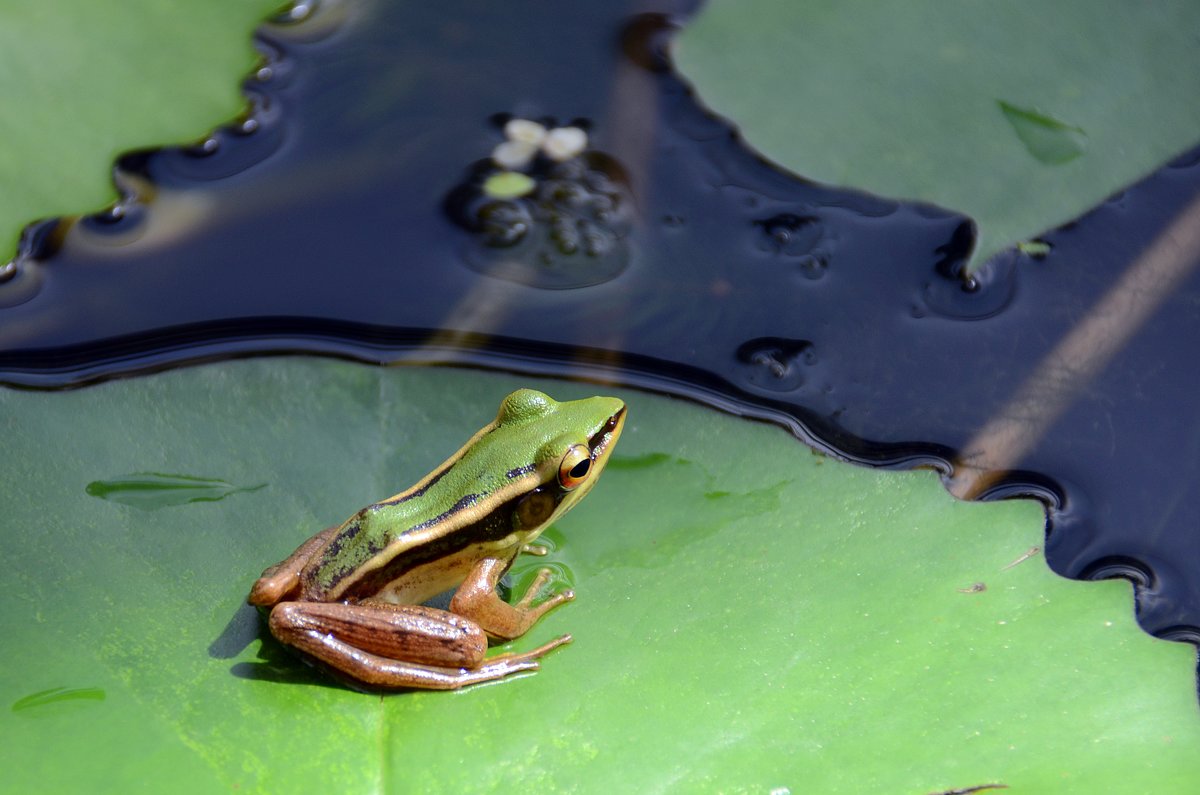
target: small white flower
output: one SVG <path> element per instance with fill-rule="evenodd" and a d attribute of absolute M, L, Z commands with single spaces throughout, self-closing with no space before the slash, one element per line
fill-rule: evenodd
<path fill-rule="evenodd" d="M 529 164 L 537 153 L 538 147 L 536 143 L 514 140 L 507 140 L 496 146 L 492 154 L 492 159 L 495 164 L 504 169 L 515 170 L 523 168 Z"/>
<path fill-rule="evenodd" d="M 510 141 L 519 142 L 526 142 L 536 146 L 540 145 L 546 136 L 546 130 L 544 126 L 536 122 L 526 119 L 514 118 L 507 122 L 504 128 L 504 134 Z"/>
<path fill-rule="evenodd" d="M 548 132 L 541 144 L 542 150 L 547 157 L 560 162 L 572 159 L 580 154 L 587 148 L 588 138 L 585 131 L 577 127 L 559 127 Z"/>

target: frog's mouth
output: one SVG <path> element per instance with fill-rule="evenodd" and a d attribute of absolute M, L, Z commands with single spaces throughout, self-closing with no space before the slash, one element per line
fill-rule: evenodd
<path fill-rule="evenodd" d="M 592 453 L 593 466 L 594 468 L 590 480 L 594 481 L 598 477 L 606 462 L 622 431 L 626 413 L 626 407 L 622 406 L 589 440 L 588 445 Z"/>

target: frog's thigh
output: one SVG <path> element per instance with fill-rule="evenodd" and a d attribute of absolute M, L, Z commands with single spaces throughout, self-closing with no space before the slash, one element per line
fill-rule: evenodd
<path fill-rule="evenodd" d="M 467 620 L 435 608 L 366 603 L 354 605 L 286 601 L 276 606 L 270 616 L 270 630 L 280 640 L 316 658 L 356 680 L 375 687 L 405 687 L 435 689 L 453 689 L 478 682 L 500 678 L 517 671 L 537 668 L 531 654 L 520 658 L 496 659 L 481 665 L 488 644 L 484 632 Z"/>
<path fill-rule="evenodd" d="M 358 649 L 394 659 L 447 667 L 476 667 L 487 652 L 487 637 L 477 625 L 457 615 L 430 607 L 367 602 L 355 604 L 312 602 L 283 602 L 272 610 L 269 623 L 271 631 L 282 641 L 292 643 L 297 636 L 312 633 L 332 636 Z"/>
<path fill-rule="evenodd" d="M 303 543 L 286 559 L 264 571 L 262 575 L 253 585 L 248 601 L 251 605 L 270 606 L 278 603 L 299 588 L 299 573 L 316 552 L 327 544 L 330 538 L 340 530 L 340 526 L 332 526 L 312 537 Z"/>

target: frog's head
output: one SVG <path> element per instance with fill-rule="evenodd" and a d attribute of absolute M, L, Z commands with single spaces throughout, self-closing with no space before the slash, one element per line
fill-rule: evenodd
<path fill-rule="evenodd" d="M 523 425 L 536 430 L 538 445 L 532 463 L 538 473 L 540 485 L 522 499 L 515 514 L 524 542 L 528 543 L 553 521 L 565 513 L 587 494 L 598 479 L 622 430 L 626 411 L 625 403 L 615 397 L 598 397 L 559 402 L 538 391 L 522 388 L 502 401 L 496 424 L 503 426 Z"/>

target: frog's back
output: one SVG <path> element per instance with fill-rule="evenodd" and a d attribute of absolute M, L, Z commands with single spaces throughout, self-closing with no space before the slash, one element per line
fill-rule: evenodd
<path fill-rule="evenodd" d="M 454 535 L 470 535 L 462 531 L 477 524 L 512 494 L 521 494 L 536 487 L 538 475 L 533 464 L 511 467 L 512 461 L 531 461 L 542 439 L 491 438 L 482 431 L 472 441 L 469 451 L 454 458 L 410 489 L 362 509 L 344 522 L 339 531 L 320 554 L 309 564 L 302 576 L 306 598 L 319 600 L 343 598 L 343 584 L 348 578 L 358 579 L 365 569 L 386 567 L 398 557 L 438 540 L 446 539 L 444 546 L 455 545 Z M 492 531 L 504 530 L 498 524 Z"/>

